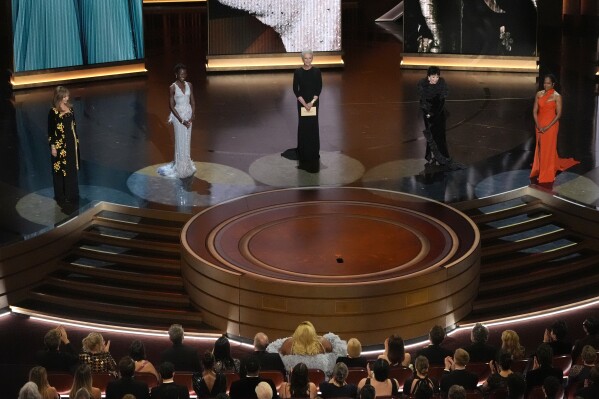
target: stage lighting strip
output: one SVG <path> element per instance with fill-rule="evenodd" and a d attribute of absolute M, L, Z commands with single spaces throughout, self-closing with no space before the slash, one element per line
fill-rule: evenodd
<path fill-rule="evenodd" d="M 10 306 L 10 311 L 0 314 L 0 318 L 8 315 L 12 313 L 26 315 L 33 320 L 56 325 L 63 325 L 81 328 L 93 328 L 101 331 L 135 335 L 151 336 L 158 337 L 168 337 L 168 333 L 164 331 L 139 328 L 131 328 L 85 322 L 51 316 L 15 306 Z M 489 320 L 480 322 L 488 327 L 493 327 L 552 317 L 556 315 L 579 310 L 594 306 L 599 305 L 599 297 L 595 297 L 587 300 L 578 302 L 568 305 L 555 308 L 542 312 L 533 312 L 521 315 Z M 222 334 L 201 333 L 185 332 L 185 338 L 191 340 L 215 342 Z M 469 324 L 458 325 L 451 331 L 446 334 L 450 336 L 464 329 L 468 330 L 473 328 L 476 323 L 467 323 Z M 254 345 L 229 336 L 229 340 L 241 346 L 249 348 L 253 348 Z M 421 346 L 429 342 L 428 340 L 422 340 L 405 346 L 406 349 Z M 382 354 L 382 350 L 366 351 L 362 352 L 365 356 Z"/>

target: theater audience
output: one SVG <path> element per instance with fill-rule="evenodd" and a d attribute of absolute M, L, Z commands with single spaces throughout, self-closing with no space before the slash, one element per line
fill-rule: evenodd
<path fill-rule="evenodd" d="M 469 353 L 470 358 L 470 362 L 482 362 L 486 363 L 496 359 L 497 353 L 498 352 L 497 348 L 487 344 L 489 336 L 489 331 L 487 327 L 480 323 L 476 323 L 471 332 L 471 340 L 472 344 L 464 349 Z"/>
<path fill-rule="evenodd" d="M 322 382 L 319 387 L 320 396 L 324 399 L 331 398 L 350 397 L 355 398 L 358 392 L 356 385 L 347 383 L 346 379 L 348 375 L 348 368 L 346 364 L 339 361 L 334 367 L 332 377 L 329 382 Z"/>
<path fill-rule="evenodd" d="M 526 391 L 526 383 L 524 377 L 519 373 L 513 373 L 508 376 L 507 381 L 507 389 L 508 399 L 523 399 Z"/>
<path fill-rule="evenodd" d="M 368 377 L 362 379 L 358 385 L 358 390 L 361 390 L 366 385 L 372 385 L 375 389 L 377 396 L 397 396 L 399 391 L 399 384 L 397 380 L 393 378 L 389 378 L 389 371 L 390 367 L 389 363 L 386 359 L 380 358 L 373 363 L 372 370 L 370 368 L 370 364 L 368 364 Z"/>
<path fill-rule="evenodd" d="M 159 382 L 160 379 L 157 370 L 151 362 L 147 360 L 146 355 L 145 347 L 142 341 L 138 340 L 134 340 L 131 344 L 129 351 L 129 356 L 134 360 L 135 364 L 135 372 L 146 373 L 154 375 Z"/>
<path fill-rule="evenodd" d="M 440 325 L 434 325 L 429 332 L 429 338 L 430 344 L 417 352 L 416 357 L 423 356 L 427 358 L 430 365 L 439 366 L 444 364 L 444 359 L 448 356 L 452 355 L 451 351 L 441 346 L 442 343 L 445 338 L 445 330 Z"/>
<path fill-rule="evenodd" d="M 80 361 L 90 366 L 92 373 L 103 373 L 108 372 L 116 374 L 116 363 L 109 351 L 110 345 L 110 341 L 105 342 L 103 336 L 97 332 L 92 332 L 82 340 L 82 346 L 83 352 L 79 356 Z"/>
<path fill-rule="evenodd" d="M 499 358 L 498 362 L 492 361 L 488 363 L 491 370 L 491 374 L 480 388 L 483 393 L 492 392 L 501 389 L 506 389 L 508 377 L 513 373 L 511 369 L 512 358 L 510 354 L 506 353 L 502 353 Z"/>
<path fill-rule="evenodd" d="M 554 322 L 551 326 L 546 329 L 544 333 L 543 342 L 547 344 L 552 348 L 554 356 L 567 355 L 571 354 L 573 346 L 571 342 L 566 341 L 568 330 L 566 322 L 562 320 L 559 320 Z"/>
<path fill-rule="evenodd" d="M 451 386 L 455 385 L 459 385 L 468 390 L 476 389 L 478 382 L 478 376 L 465 369 L 469 361 L 469 354 L 463 349 L 459 348 L 454 353 L 453 358 L 448 356 L 445 360 L 445 367 L 442 378 L 441 377 L 440 388 L 441 392 L 446 396 Z"/>
<path fill-rule="evenodd" d="M 194 374 L 193 379 L 193 387 L 198 398 L 212 398 L 221 393 L 226 393 L 227 385 L 227 381 L 225 375 L 221 373 L 217 373 L 214 368 L 215 360 L 214 356 L 212 352 L 207 351 L 202 358 L 203 371 L 200 377 Z"/>
<path fill-rule="evenodd" d="M 224 334 L 215 341 L 213 351 L 215 362 L 214 368 L 217 373 L 224 372 L 232 372 L 239 373 L 240 369 L 240 363 L 239 359 L 233 358 L 231 355 L 230 343 L 226 336 Z"/>
<path fill-rule="evenodd" d="M 550 376 L 545 379 L 543 383 L 543 391 L 547 399 L 562 399 L 563 391 L 561 380 L 555 377 Z"/>
<path fill-rule="evenodd" d="M 360 389 L 359 394 L 359 399 L 375 399 L 376 395 L 376 393 L 375 388 L 371 385 L 365 385 Z"/>
<path fill-rule="evenodd" d="M 378 356 L 378 358 L 387 360 L 391 367 L 396 367 L 401 366 L 408 367 L 411 362 L 411 358 L 410 354 L 405 352 L 404 341 L 399 335 L 395 335 L 395 334 L 388 337 L 385 341 L 384 345 L 385 349 L 383 354 Z"/>
<path fill-rule="evenodd" d="M 557 378 L 561 381 L 563 377 L 563 373 L 561 369 L 552 367 L 553 353 L 551 347 L 546 344 L 541 344 L 537 349 L 534 358 L 533 369 L 526 374 L 527 392 L 530 392 L 534 387 L 543 385 L 545 378 L 552 376 Z"/>
<path fill-rule="evenodd" d="M 361 344 L 359 340 L 355 338 L 350 338 L 347 342 L 347 356 L 341 356 L 336 359 L 336 363 L 342 362 L 348 367 L 357 367 L 366 368 L 368 362 L 365 357 L 361 356 L 362 348 Z"/>
<path fill-rule="evenodd" d="M 179 324 L 172 324 L 168 331 L 169 338 L 173 346 L 162 352 L 161 356 L 160 363 L 169 362 L 174 365 L 175 370 L 183 372 L 186 371 L 194 371 L 198 372 L 202 370 L 198 353 L 196 349 L 183 344 L 184 336 L 184 332 L 183 327 Z"/>
<path fill-rule="evenodd" d="M 257 398 L 258 399 L 271 399 L 273 395 L 273 393 L 272 389 L 268 383 L 264 382 L 261 382 L 256 386 L 255 391 Z"/>
<path fill-rule="evenodd" d="M 165 362 L 159 365 L 159 372 L 161 379 L 161 384 L 151 389 L 151 399 L 189 399 L 189 391 L 186 386 L 177 384 L 174 381 L 174 374 L 175 372 L 173 364 L 169 362 Z"/>
<path fill-rule="evenodd" d="M 267 382 L 270 386 L 273 393 L 272 399 L 278 398 L 278 396 L 275 385 L 271 379 L 265 379 L 259 376 L 260 364 L 257 356 L 251 356 L 247 359 L 246 366 L 246 378 L 242 378 L 232 383 L 230 389 L 229 394 L 231 399 L 252 399 L 257 398 L 255 388 L 261 382 Z"/>
<path fill-rule="evenodd" d="M 50 330 L 45 334 L 44 339 L 45 349 L 37 352 L 36 357 L 36 364 L 44 367 L 47 371 L 66 372 L 73 373 L 79 363 L 79 359 L 76 351 L 68 339 L 67 333 L 63 326 L 59 326 Z"/>
<path fill-rule="evenodd" d="M 279 370 L 284 376 L 286 373 L 285 367 L 279 354 L 266 352 L 266 349 L 270 343 L 267 335 L 259 331 L 254 338 L 254 352 L 249 356 L 256 356 L 259 361 L 261 370 Z M 245 364 L 248 356 L 241 361 L 239 374 L 242 379 L 246 376 L 246 368 Z"/>
<path fill-rule="evenodd" d="M 136 399 L 149 399 L 149 388 L 146 382 L 141 381 L 137 381 L 133 378 L 135 370 L 135 362 L 130 356 L 125 356 L 119 362 L 118 367 L 120 374 L 120 378 L 117 380 L 111 381 L 107 384 L 106 391 L 106 399 L 122 399 L 124 395 L 129 394 L 134 395 Z"/>
<path fill-rule="evenodd" d="M 21 389 L 20 388 L 18 399 L 42 399 L 41 394 L 39 393 L 37 385 L 33 382 L 29 381 L 30 382 L 25 383 Z"/>
<path fill-rule="evenodd" d="M 416 393 L 422 391 L 424 392 L 422 386 L 427 385 L 431 388 L 431 396 L 435 390 L 436 391 L 439 383 L 434 381 L 428 377 L 429 361 L 425 356 L 417 356 L 414 362 L 415 370 L 415 376 L 407 379 L 404 384 L 403 389 L 404 395 L 416 395 Z"/>
<path fill-rule="evenodd" d="M 599 366 L 596 366 L 591 369 L 589 376 L 589 385 L 582 388 L 576 392 L 575 396 L 584 399 L 595 399 L 599 398 Z"/>
<path fill-rule="evenodd" d="M 465 388 L 459 385 L 453 385 L 449 388 L 448 393 L 448 399 L 466 399 L 466 392 Z"/>
<path fill-rule="evenodd" d="M 520 344 L 520 340 L 518 335 L 515 331 L 511 330 L 504 330 L 501 335 L 502 345 L 499 353 L 508 353 L 512 356 L 512 360 L 520 360 L 524 359 L 525 355 L 525 348 Z"/>
<path fill-rule="evenodd" d="M 312 323 L 308 321 L 304 321 L 298 325 L 292 337 L 291 337 L 284 341 L 279 351 L 283 355 L 314 355 L 331 352 L 333 348 L 330 342 L 325 338 L 317 335 L 315 328 Z"/>
<path fill-rule="evenodd" d="M 298 363 L 293 368 L 290 377 L 289 382 L 284 382 L 279 389 L 279 398 L 284 399 L 306 397 L 313 399 L 316 397 L 317 391 L 315 384 L 309 381 L 308 367 L 303 363 Z"/>
<path fill-rule="evenodd" d="M 590 372 L 594 366 L 596 362 L 597 358 L 597 353 L 595 348 L 589 345 L 583 347 L 581 356 L 583 361 L 583 365 L 573 365 L 570 370 L 568 374 L 568 386 L 572 386 L 578 384 L 582 384 L 585 380 L 589 378 Z"/>
<path fill-rule="evenodd" d="M 595 348 L 599 348 L 599 318 L 595 317 L 590 317 L 585 319 L 583 323 L 583 329 L 586 335 L 584 338 L 580 339 L 575 342 L 574 347 L 572 351 L 572 359 L 575 364 L 578 361 L 582 351 L 582 348 L 586 345 L 590 345 Z"/>
<path fill-rule="evenodd" d="M 85 388 L 90 394 L 93 399 L 101 399 L 101 391 L 98 387 L 93 387 L 92 374 L 91 367 L 87 364 L 81 364 L 76 370 L 74 375 L 73 382 L 69 395 L 69 399 L 75 399 L 76 394 L 81 388 Z"/>
<path fill-rule="evenodd" d="M 37 386 L 39 392 L 42 398 L 43 399 L 59 399 L 60 397 L 57 391 L 54 387 L 50 386 L 48 382 L 47 373 L 45 368 L 40 366 L 36 366 L 31 369 L 29 373 L 29 381 L 34 382 Z"/>

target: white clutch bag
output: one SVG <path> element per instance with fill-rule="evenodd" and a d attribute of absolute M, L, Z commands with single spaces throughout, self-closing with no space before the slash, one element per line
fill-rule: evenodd
<path fill-rule="evenodd" d="M 301 107 L 301 110 L 300 115 L 303 116 L 316 116 L 317 114 L 317 108 L 313 106 L 308 112 L 305 107 Z"/>

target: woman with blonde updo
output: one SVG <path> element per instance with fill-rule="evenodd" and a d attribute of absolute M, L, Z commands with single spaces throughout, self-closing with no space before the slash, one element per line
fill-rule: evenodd
<path fill-rule="evenodd" d="M 97 332 L 92 332 L 82 340 L 83 353 L 79 355 L 81 362 L 89 365 L 91 369 L 92 373 L 100 373 L 105 372 L 116 373 L 116 363 L 115 361 L 109 352 L 110 342 L 111 341 L 105 342 L 102 335 Z"/>
<path fill-rule="evenodd" d="M 331 343 L 325 338 L 318 336 L 312 323 L 308 321 L 304 321 L 298 325 L 292 337 L 287 339 L 282 345 L 279 352 L 283 355 L 315 355 L 330 352 L 333 350 Z"/>
<path fill-rule="evenodd" d="M 36 366 L 31 369 L 29 373 L 29 381 L 33 382 L 37 385 L 39 393 L 41 394 L 42 399 L 56 399 L 60 397 L 55 388 L 49 385 L 47 377 L 47 372 L 45 368 L 41 366 Z"/>
<path fill-rule="evenodd" d="M 502 344 L 500 352 L 503 353 L 507 353 L 511 355 L 513 360 L 520 360 L 524 358 L 525 354 L 525 347 L 521 346 L 518 334 L 512 330 L 504 330 L 501 336 Z"/>

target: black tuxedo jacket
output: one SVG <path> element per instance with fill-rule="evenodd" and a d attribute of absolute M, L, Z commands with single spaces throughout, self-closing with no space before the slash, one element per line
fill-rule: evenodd
<path fill-rule="evenodd" d="M 286 372 L 285 367 L 279 354 L 277 353 L 271 353 L 264 351 L 254 351 L 251 356 L 256 356 L 259 360 L 260 370 L 276 370 L 281 371 L 284 376 Z M 247 357 L 241 361 L 239 374 L 241 378 L 246 377 L 247 372 L 246 367 L 246 363 L 248 358 Z"/>
<path fill-rule="evenodd" d="M 231 399 L 252 399 L 257 398 L 255 391 L 256 386 L 262 381 L 266 381 L 271 387 L 273 391 L 273 399 L 278 399 L 278 394 L 275 386 L 272 380 L 268 379 L 264 379 L 260 377 L 246 377 L 233 382 L 230 388 L 229 395 Z"/>
<path fill-rule="evenodd" d="M 135 380 L 131 377 L 125 377 L 114 381 L 110 381 L 107 385 L 106 392 L 106 399 L 122 399 L 123 396 L 127 394 L 133 394 L 138 399 L 149 399 L 149 389 L 147 383 Z"/>
<path fill-rule="evenodd" d="M 173 363 L 176 372 L 201 372 L 202 370 L 198 354 L 197 349 L 181 344 L 175 344 L 170 348 L 166 349 L 161 355 L 160 363 L 167 361 Z"/>

